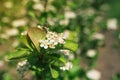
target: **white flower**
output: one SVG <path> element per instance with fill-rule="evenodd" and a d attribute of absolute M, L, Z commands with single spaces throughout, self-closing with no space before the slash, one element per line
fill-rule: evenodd
<path fill-rule="evenodd" d="M 54 6 L 50 5 L 47 6 L 47 11 L 49 11 L 56 12 L 56 8 Z"/>
<path fill-rule="evenodd" d="M 66 56 L 70 55 L 70 51 L 68 50 L 67 50 L 61 49 L 63 50 L 58 50 L 65 55 L 68 55 Z"/>
<path fill-rule="evenodd" d="M 67 11 L 66 13 L 65 11 L 65 19 L 76 18 L 76 14 L 75 13 L 71 11 Z"/>
<path fill-rule="evenodd" d="M 41 3 L 37 3 L 33 5 L 33 9 L 41 11 L 44 11 L 44 7 Z"/>
<path fill-rule="evenodd" d="M 52 18 L 48 17 L 47 20 L 47 22 L 51 25 L 55 25 L 55 24 L 57 20 L 57 18 Z"/>
<path fill-rule="evenodd" d="M 32 0 L 36 3 L 39 3 L 39 0 Z"/>
<path fill-rule="evenodd" d="M 116 30 L 118 26 L 117 25 L 117 19 L 109 19 L 107 22 L 107 28 L 111 30 Z"/>
<path fill-rule="evenodd" d="M 4 17 L 3 16 L 2 21 L 6 23 L 10 22 L 10 21 L 9 17 Z"/>
<path fill-rule="evenodd" d="M 22 35 L 27 35 L 27 31 L 25 31 L 20 34 Z"/>
<path fill-rule="evenodd" d="M 99 40 L 103 40 L 104 39 L 104 35 L 100 33 L 96 33 L 94 34 L 93 34 L 92 38 L 95 39 Z"/>
<path fill-rule="evenodd" d="M 60 44 L 64 44 L 65 43 L 63 39 L 60 37 L 58 37 L 58 41 Z"/>
<path fill-rule="evenodd" d="M 74 54 L 70 54 L 69 56 L 69 60 L 71 60 L 75 59 L 75 58 Z"/>
<path fill-rule="evenodd" d="M 13 3 L 9 1 L 7 2 L 4 3 L 4 4 L 6 8 L 12 8 L 13 7 Z"/>
<path fill-rule="evenodd" d="M 51 48 L 55 48 L 55 45 L 53 44 L 49 44 L 50 49 Z"/>
<path fill-rule="evenodd" d="M 71 60 L 73 60 L 75 56 L 71 53 L 70 54 L 70 50 L 62 49 L 60 50 L 59 51 L 59 52 L 65 55 L 68 61 Z"/>
<path fill-rule="evenodd" d="M 98 71 L 94 69 L 90 70 L 86 73 L 86 75 L 87 77 L 92 80 L 100 80 L 101 76 L 101 73 Z"/>
<path fill-rule="evenodd" d="M 103 19 L 103 17 L 101 16 L 97 16 L 94 21 L 97 23 L 100 23 Z"/>
<path fill-rule="evenodd" d="M 91 49 L 87 51 L 87 56 L 90 57 L 94 57 L 96 54 L 96 50 Z"/>
<path fill-rule="evenodd" d="M 48 47 L 48 40 L 43 40 L 45 41 L 41 40 L 40 43 L 40 47 L 44 47 L 46 50 Z"/>
<path fill-rule="evenodd" d="M 15 27 L 25 26 L 27 23 L 27 21 L 23 19 L 16 19 L 18 20 L 14 20 L 12 23 L 12 26 Z"/>
<path fill-rule="evenodd" d="M 49 40 L 58 36 L 57 35 L 55 32 L 51 32 L 49 31 L 46 36 L 48 40 L 49 38 Z"/>
<path fill-rule="evenodd" d="M 95 14 L 95 10 L 92 8 L 88 8 L 86 12 L 87 15 L 90 16 L 94 15 Z"/>
<path fill-rule="evenodd" d="M 26 60 L 23 61 L 18 63 L 17 67 L 17 71 L 18 71 L 20 77 L 23 78 L 24 77 L 24 73 L 29 70 L 30 66 L 29 62 Z"/>
<path fill-rule="evenodd" d="M 10 36 L 14 36 L 18 35 L 19 32 L 18 29 L 14 28 L 12 29 L 10 29 L 6 30 L 6 35 Z"/>
<path fill-rule="evenodd" d="M 68 30 L 65 30 L 63 33 L 63 39 L 67 39 L 69 37 L 70 33 Z"/>
<path fill-rule="evenodd" d="M 70 62 L 68 62 L 65 64 L 66 65 L 59 68 L 64 71 L 67 70 L 71 69 L 73 66 L 74 65 Z"/>
<path fill-rule="evenodd" d="M 69 24 L 69 20 L 67 19 L 63 19 L 65 20 L 62 20 L 58 23 L 61 25 L 67 26 Z"/>
<path fill-rule="evenodd" d="M 18 40 L 14 40 L 16 41 L 13 41 L 12 45 L 13 47 L 17 47 L 19 44 Z"/>
<path fill-rule="evenodd" d="M 58 33 L 48 31 L 46 36 L 46 40 L 42 40 L 38 41 L 40 42 L 40 47 L 44 47 L 46 50 L 49 46 L 49 48 L 55 48 L 55 45 L 59 44 L 57 43 L 64 44 L 65 42 L 61 34 L 56 34 Z"/>
<path fill-rule="evenodd" d="M 64 40 L 63 39 L 62 34 L 58 34 L 54 32 L 48 32 L 47 36 L 46 34 L 47 40 L 49 40 L 50 44 L 53 43 L 55 45 L 59 44 L 57 43 L 64 44 Z"/>
<path fill-rule="evenodd" d="M 7 39 L 10 37 L 4 33 L 2 33 L 1 35 L 0 33 L 0 38 Z"/>

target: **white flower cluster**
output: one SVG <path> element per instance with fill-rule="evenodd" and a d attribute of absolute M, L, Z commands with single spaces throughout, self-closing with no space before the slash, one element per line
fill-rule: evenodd
<path fill-rule="evenodd" d="M 76 57 L 71 53 L 70 54 L 70 50 L 62 49 L 60 50 L 59 51 L 59 52 L 65 55 L 68 59 L 68 61 L 72 60 Z"/>
<path fill-rule="evenodd" d="M 12 22 L 12 26 L 15 27 L 25 26 L 27 24 L 27 20 L 23 19 L 17 19 Z"/>
<path fill-rule="evenodd" d="M 114 19 L 109 19 L 107 22 L 107 26 L 108 30 L 117 30 L 118 26 L 118 22 L 116 18 L 112 18 Z"/>
<path fill-rule="evenodd" d="M 59 68 L 64 71 L 67 70 L 71 69 L 73 66 L 74 65 L 70 62 L 68 62 L 65 64 L 66 65 Z"/>
<path fill-rule="evenodd" d="M 99 33 L 94 33 L 92 37 L 93 39 L 100 40 L 104 40 L 104 38 L 105 38 L 103 34 Z"/>
<path fill-rule="evenodd" d="M 97 54 L 96 50 L 92 49 L 91 49 L 87 51 L 87 56 L 91 58 L 92 58 Z"/>
<path fill-rule="evenodd" d="M 71 18 L 72 19 L 76 18 L 76 13 L 73 12 L 69 10 L 70 11 L 66 11 L 64 14 L 65 19 L 60 20 L 59 24 L 62 25 L 67 26 L 69 23 Z"/>
<path fill-rule="evenodd" d="M 65 43 L 64 38 L 62 33 L 60 34 L 54 33 L 56 32 L 51 32 L 49 31 L 46 36 L 46 40 L 42 40 L 38 41 L 40 42 L 40 47 L 44 47 L 46 50 L 49 46 L 49 48 L 55 48 L 55 45 L 60 44 L 58 43 L 63 44 Z"/>
<path fill-rule="evenodd" d="M 30 67 L 30 65 L 28 61 L 26 60 L 23 61 L 18 63 L 17 67 L 17 71 L 18 71 L 20 77 L 23 78 L 24 76 L 24 72 L 28 71 Z"/>
<path fill-rule="evenodd" d="M 89 70 L 86 74 L 87 77 L 91 80 L 100 80 L 101 76 L 101 74 L 98 70 L 92 69 L 93 70 Z"/>

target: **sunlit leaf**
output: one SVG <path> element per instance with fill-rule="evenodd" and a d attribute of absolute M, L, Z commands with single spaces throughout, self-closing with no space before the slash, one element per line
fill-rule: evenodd
<path fill-rule="evenodd" d="M 45 39 L 46 35 L 46 30 L 42 29 L 43 28 L 31 27 L 33 28 L 29 28 L 28 31 L 28 36 L 31 40 L 35 47 L 38 51 L 40 50 L 39 45 L 39 41 Z"/>
<path fill-rule="evenodd" d="M 59 75 L 58 71 L 52 68 L 51 69 L 51 65 L 50 68 L 51 74 L 53 78 L 57 78 Z"/>
<path fill-rule="evenodd" d="M 33 12 L 29 11 L 28 13 L 32 18 L 36 18 L 35 14 Z"/>
<path fill-rule="evenodd" d="M 7 57 L 7 59 L 12 60 L 14 60 L 26 57 L 28 54 L 29 56 L 28 50 L 22 49 L 24 50 L 18 50 L 9 54 Z"/>
<path fill-rule="evenodd" d="M 76 51 L 78 48 L 78 44 L 76 42 L 70 41 L 66 41 L 66 44 L 65 42 L 64 47 L 69 49 L 73 51 Z"/>
<path fill-rule="evenodd" d="M 29 43 L 28 44 L 28 39 L 27 35 L 22 35 L 21 39 L 24 44 L 31 50 L 32 50 L 32 49 Z"/>
<path fill-rule="evenodd" d="M 3 75 L 3 80 L 12 80 L 12 78 L 10 74 L 7 73 Z"/>
<path fill-rule="evenodd" d="M 66 63 L 67 61 L 65 57 L 61 55 L 61 56 L 58 54 L 48 54 L 50 55 L 46 55 L 46 57 L 51 59 L 55 60 L 60 63 Z"/>
<path fill-rule="evenodd" d="M 65 57 L 61 56 L 59 59 L 61 62 L 66 63 L 67 62 Z"/>
<path fill-rule="evenodd" d="M 74 41 L 78 41 L 78 39 L 77 32 L 73 31 L 69 31 L 70 33 L 69 38 L 68 36 L 68 40 Z"/>

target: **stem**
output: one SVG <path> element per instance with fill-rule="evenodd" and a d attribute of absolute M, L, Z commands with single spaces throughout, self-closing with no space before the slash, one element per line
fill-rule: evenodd
<path fill-rule="evenodd" d="M 45 21 L 47 24 L 47 8 L 48 0 L 45 0 L 44 7 L 44 13 Z"/>
<path fill-rule="evenodd" d="M 36 76 L 37 80 L 44 80 L 44 74 L 45 76 L 44 70 L 40 72 L 36 72 Z"/>
<path fill-rule="evenodd" d="M 49 0 L 45 0 L 44 8 L 44 12 L 46 12 L 48 1 Z"/>

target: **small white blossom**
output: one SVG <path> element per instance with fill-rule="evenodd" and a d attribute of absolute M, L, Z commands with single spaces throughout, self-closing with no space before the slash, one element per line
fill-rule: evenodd
<path fill-rule="evenodd" d="M 7 39 L 10 37 L 4 33 L 2 33 L 1 35 L 0 33 L 0 38 Z"/>
<path fill-rule="evenodd" d="M 95 14 L 95 10 L 92 8 L 88 8 L 86 12 L 87 16 L 91 16 Z"/>
<path fill-rule="evenodd" d="M 76 14 L 75 13 L 71 11 L 67 11 L 66 13 L 65 11 L 65 18 L 68 19 L 72 18 L 76 18 Z"/>
<path fill-rule="evenodd" d="M 57 43 L 64 44 L 65 42 L 61 34 L 58 34 L 54 32 L 51 32 L 49 31 L 46 36 L 46 40 L 42 40 L 38 41 L 40 42 L 40 47 L 44 47 L 46 50 L 49 46 L 49 48 L 55 48 L 55 45 L 59 44 Z"/>
<path fill-rule="evenodd" d="M 71 53 L 70 54 L 70 50 L 62 49 L 60 50 L 59 51 L 59 52 L 65 55 L 68 59 L 68 61 L 71 60 L 73 60 L 75 56 Z"/>
<path fill-rule="evenodd" d="M 66 39 L 69 37 L 70 33 L 68 30 L 65 30 L 63 33 L 63 38 Z"/>
<path fill-rule="evenodd" d="M 18 20 L 14 20 L 12 23 L 12 26 L 15 27 L 25 26 L 27 23 L 27 21 L 23 19 L 16 19 Z"/>
<path fill-rule="evenodd" d="M 102 16 L 98 16 L 93 20 L 97 23 L 100 23 L 103 19 L 103 17 Z"/>
<path fill-rule="evenodd" d="M 18 40 L 14 40 L 16 41 L 13 41 L 12 45 L 13 47 L 17 47 L 19 44 Z"/>
<path fill-rule="evenodd" d="M 68 62 L 65 64 L 66 65 L 59 68 L 64 71 L 67 70 L 71 69 L 73 66 L 74 65 L 70 62 Z"/>
<path fill-rule="evenodd" d="M 75 58 L 74 54 L 70 54 L 69 56 L 69 60 L 71 60 L 75 59 Z"/>
<path fill-rule="evenodd" d="M 107 22 L 107 28 L 111 30 L 116 30 L 118 26 L 117 23 L 117 19 L 109 19 Z"/>
<path fill-rule="evenodd" d="M 49 11 L 56 12 L 56 8 L 54 6 L 50 5 L 47 6 L 47 11 Z"/>
<path fill-rule="evenodd" d="M 86 75 L 87 77 L 92 80 L 100 80 L 101 76 L 101 73 L 98 71 L 94 69 L 90 70 L 86 73 Z"/>
<path fill-rule="evenodd" d="M 4 17 L 3 16 L 2 21 L 6 23 L 10 22 L 10 18 L 8 17 Z"/>
<path fill-rule="evenodd" d="M 24 73 L 29 70 L 30 66 L 29 62 L 26 60 L 23 61 L 18 63 L 17 67 L 17 71 L 18 71 L 20 77 L 23 78 L 24 77 Z"/>
<path fill-rule="evenodd" d="M 60 37 L 58 37 L 58 41 L 60 44 L 64 44 L 65 43 L 63 39 Z"/>
<path fill-rule="evenodd" d="M 40 47 L 44 47 L 46 50 L 48 47 L 48 40 L 43 40 L 45 41 L 41 40 L 40 42 L 40 44 L 41 42 Z"/>
<path fill-rule="evenodd" d="M 91 49 L 87 51 L 87 56 L 90 57 L 94 57 L 96 54 L 96 50 Z"/>
<path fill-rule="evenodd" d="M 69 19 L 65 19 L 63 20 L 62 20 L 58 23 L 61 25 L 67 26 L 69 23 Z"/>
<path fill-rule="evenodd" d="M 32 0 L 36 3 L 39 3 L 39 0 Z"/>
<path fill-rule="evenodd" d="M 27 31 L 25 31 L 20 34 L 22 35 L 27 35 Z"/>
<path fill-rule="evenodd" d="M 10 29 L 6 30 L 6 35 L 10 36 L 14 36 L 18 35 L 19 32 L 18 29 L 14 28 L 12 29 Z"/>
<path fill-rule="evenodd" d="M 52 18 L 48 17 L 47 20 L 47 22 L 51 25 L 55 25 L 55 24 L 57 20 L 57 18 Z"/>
<path fill-rule="evenodd" d="M 13 3 L 10 1 L 8 1 L 4 3 L 5 7 L 9 9 L 13 7 Z"/>
<path fill-rule="evenodd" d="M 58 50 L 65 55 L 68 55 L 66 56 L 70 55 L 70 51 L 69 50 L 65 50 L 61 49 L 63 50 Z"/>
<path fill-rule="evenodd" d="M 50 49 L 51 48 L 55 48 L 55 45 L 53 44 L 49 44 Z"/>
<path fill-rule="evenodd" d="M 44 7 L 41 3 L 37 3 L 33 5 L 33 9 L 41 11 L 44 11 Z"/>
<path fill-rule="evenodd" d="M 92 38 L 95 39 L 99 40 L 103 40 L 104 39 L 104 35 L 100 33 L 96 33 L 94 34 L 93 34 Z"/>

